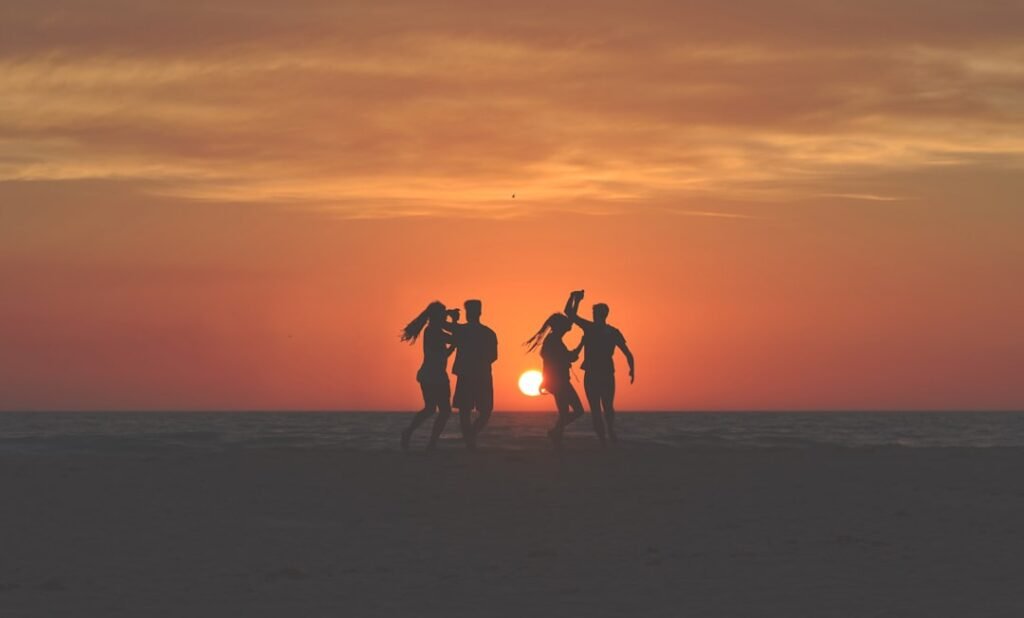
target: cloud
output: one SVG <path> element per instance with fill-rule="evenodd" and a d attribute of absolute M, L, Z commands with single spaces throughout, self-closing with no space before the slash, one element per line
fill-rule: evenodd
<path fill-rule="evenodd" d="M 103 179 L 156 187 L 154 196 L 194 201 L 273 204 L 356 217 L 481 214 L 502 217 L 548 209 L 601 213 L 678 204 L 682 212 L 750 216 L 691 205 L 732 200 L 771 203 L 834 195 L 861 201 L 918 196 L 923 188 L 909 181 L 880 192 L 863 187 L 878 176 L 944 166 L 975 165 L 978 157 L 995 157 L 1012 168 L 1024 162 L 1024 52 L 1016 34 L 1024 10 L 1013 3 L 916 2 L 742 2 L 738 3 L 594 2 L 493 4 L 461 2 L 289 3 L 269 0 L 241 3 L 69 1 L 0 9 L 5 29 L 0 58 L 0 181 L 68 181 Z M 515 192 L 531 207 L 509 207 L 505 198 Z"/>

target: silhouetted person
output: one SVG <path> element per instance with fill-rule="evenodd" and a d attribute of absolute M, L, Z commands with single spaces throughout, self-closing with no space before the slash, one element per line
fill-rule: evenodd
<path fill-rule="evenodd" d="M 453 405 L 459 410 L 461 430 L 467 447 L 474 448 L 477 436 L 486 425 L 492 413 L 494 405 L 493 382 L 491 365 L 497 360 L 497 339 L 494 331 L 481 323 L 482 303 L 478 300 L 468 300 L 464 303 L 467 323 L 448 323 L 447 327 L 453 332 L 457 352 L 452 372 L 458 376 Z M 478 418 L 473 422 L 472 409 L 478 410 Z"/>
<path fill-rule="evenodd" d="M 570 379 L 570 367 L 578 359 L 582 344 L 573 350 L 569 350 L 563 341 L 563 336 L 571 330 L 573 322 L 565 315 L 556 313 L 551 315 L 533 337 L 525 343 L 531 352 L 540 346 L 540 353 L 543 360 L 543 378 L 541 390 L 554 396 L 558 414 L 556 425 L 548 433 L 556 449 L 560 448 L 565 427 L 584 414 L 583 406 L 579 396 Z"/>
<path fill-rule="evenodd" d="M 451 315 L 442 303 L 435 301 L 428 305 L 426 309 L 403 329 L 400 340 L 414 343 L 422 332 L 423 336 L 423 362 L 417 373 L 417 379 L 420 384 L 425 407 L 414 416 L 409 426 L 401 435 L 401 445 L 403 449 L 408 449 L 411 436 L 417 427 L 437 411 L 439 414 L 435 421 L 431 437 L 427 449 L 433 450 L 451 413 L 450 394 L 450 384 L 447 372 L 447 359 L 454 349 L 451 336 L 446 330 L 446 319 Z"/>
<path fill-rule="evenodd" d="M 629 367 L 630 383 L 633 383 L 635 374 L 634 359 L 621 332 L 607 323 L 608 305 L 601 303 L 593 305 L 593 321 L 586 320 L 578 316 L 578 307 L 585 293 L 581 290 L 571 293 L 565 309 L 566 315 L 583 329 L 584 333 L 583 341 L 584 361 L 581 367 L 584 371 L 584 387 L 590 407 L 595 430 L 603 444 L 605 440 L 605 424 L 607 427 L 608 437 L 613 443 L 617 440 L 614 424 L 615 369 L 613 355 L 616 347 L 620 348 L 626 357 Z"/>

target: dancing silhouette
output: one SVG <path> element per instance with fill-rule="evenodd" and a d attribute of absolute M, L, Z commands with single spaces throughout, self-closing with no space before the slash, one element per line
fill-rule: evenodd
<path fill-rule="evenodd" d="M 463 438 L 468 448 L 475 448 L 476 438 L 489 421 L 494 405 L 492 365 L 497 359 L 497 337 L 493 330 L 481 323 L 482 304 L 481 300 L 468 300 L 464 303 L 467 323 L 449 322 L 444 327 L 452 333 L 457 351 L 452 371 L 458 376 L 453 406 L 459 410 L 460 422 Z M 476 408 L 479 416 L 473 421 L 472 412 Z"/>
<path fill-rule="evenodd" d="M 447 360 L 455 348 L 447 326 L 449 318 L 457 319 L 456 310 L 451 312 L 447 311 L 445 305 L 438 301 L 433 301 L 403 329 L 400 339 L 414 344 L 422 331 L 423 337 L 423 361 L 417 373 L 417 379 L 420 384 L 424 403 L 423 409 L 416 413 L 407 429 L 401 433 L 401 445 L 404 450 L 408 449 L 412 433 L 429 417 L 438 412 L 427 448 L 433 451 L 451 413 L 450 394 L 450 385 L 447 369 Z"/>
<path fill-rule="evenodd" d="M 554 396 L 558 414 L 556 425 L 547 433 L 556 449 L 560 449 L 565 427 L 584 414 L 583 405 L 577 392 L 570 380 L 570 370 L 572 363 L 578 359 L 582 344 L 570 351 L 562 339 L 572 329 L 572 322 L 566 315 L 555 313 L 550 316 L 536 333 L 524 345 L 528 345 L 528 352 L 533 352 L 539 345 L 543 364 L 543 378 L 541 390 Z"/>
<path fill-rule="evenodd" d="M 605 445 L 605 427 L 609 440 L 614 444 L 617 440 L 614 423 L 615 374 L 613 355 L 616 347 L 621 349 L 627 360 L 629 366 L 630 384 L 634 382 L 635 374 L 634 358 L 620 330 L 606 323 L 610 308 L 604 303 L 594 304 L 592 310 L 593 322 L 582 318 L 578 315 L 579 305 L 584 296 L 584 290 L 571 292 L 565 308 L 565 314 L 585 331 L 582 342 L 584 353 L 584 361 L 581 367 L 584 371 L 584 387 L 590 407 L 595 430 L 601 442 Z"/>

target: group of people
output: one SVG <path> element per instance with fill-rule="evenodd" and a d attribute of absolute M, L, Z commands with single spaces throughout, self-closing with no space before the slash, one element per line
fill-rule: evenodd
<path fill-rule="evenodd" d="M 454 407 L 458 410 L 463 440 L 468 449 L 475 448 L 478 436 L 490 419 L 494 402 L 491 365 L 498 359 L 497 338 L 494 331 L 481 323 L 482 303 L 478 300 L 466 300 L 466 322 L 461 322 L 461 311 L 457 308 L 450 309 L 438 301 L 432 302 L 402 330 L 401 340 L 413 343 L 422 335 L 423 361 L 417 375 L 425 405 L 401 434 L 402 449 L 408 449 L 413 432 L 429 418 L 436 414 L 427 450 L 434 450 Z M 548 433 L 555 447 L 560 448 L 565 428 L 585 413 L 582 401 L 571 381 L 571 367 L 583 352 L 584 390 L 590 407 L 594 430 L 603 447 L 617 441 L 614 420 L 615 377 L 614 351 L 620 349 L 628 361 L 630 382 L 635 379 L 634 358 L 621 332 L 607 322 L 609 307 L 604 303 L 593 304 L 591 321 L 579 316 L 579 306 L 584 297 L 584 290 L 571 292 L 562 313 L 551 314 L 526 344 L 529 353 L 539 349 L 543 364 L 541 392 L 553 395 L 558 413 L 556 424 Z M 583 336 L 578 346 L 570 351 L 562 338 L 576 325 L 583 330 Z M 452 398 L 447 368 L 449 356 L 456 354 L 452 370 L 457 377 L 455 393 Z"/>

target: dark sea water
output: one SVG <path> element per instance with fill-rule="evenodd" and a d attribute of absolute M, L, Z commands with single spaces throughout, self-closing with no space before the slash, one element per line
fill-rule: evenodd
<path fill-rule="evenodd" d="M 186 449 L 211 451 L 261 448 L 398 450 L 398 435 L 412 416 L 408 413 L 271 413 L 265 412 L 243 413 L 135 413 L 0 413 L 0 453 L 67 453 L 72 452 L 139 453 Z M 653 445 L 674 448 L 800 448 L 823 447 L 856 448 L 887 446 L 914 448 L 968 447 L 973 448 L 1024 447 L 1024 413 L 997 412 L 917 413 L 836 413 L 832 412 L 772 413 L 658 413 L 619 413 L 617 424 L 622 447 Z M 547 447 L 545 432 L 554 422 L 554 414 L 520 413 L 497 413 L 480 440 L 482 448 L 517 449 Z M 576 422 L 567 433 L 568 446 L 595 446 L 589 415 Z M 441 447 L 459 448 L 458 419 L 452 416 Z M 414 439 L 414 449 L 422 446 L 430 431 L 425 424 Z"/>

